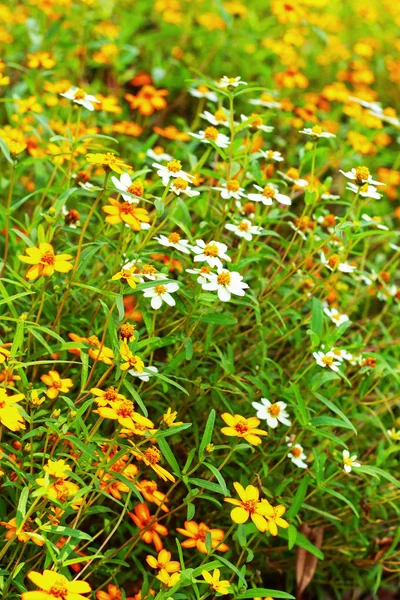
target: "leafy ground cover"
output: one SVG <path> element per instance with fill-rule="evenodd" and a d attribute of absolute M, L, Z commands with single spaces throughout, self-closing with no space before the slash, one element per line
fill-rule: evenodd
<path fill-rule="evenodd" d="M 399 586 L 399 300 L 399 120 L 396 110 L 400 77 L 399 6 L 392 2 L 330 2 L 326 0 L 219 2 L 172 0 L 110 2 L 97 0 L 27 0 L 0 4 L 1 173 L 0 248 L 0 475 L 0 590 L 6 600 L 196 600 L 226 595 L 236 600 L 292 598 L 394 598 Z"/>

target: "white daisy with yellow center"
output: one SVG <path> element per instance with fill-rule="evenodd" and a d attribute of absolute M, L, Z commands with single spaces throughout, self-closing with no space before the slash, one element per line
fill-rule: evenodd
<path fill-rule="evenodd" d="M 211 142 L 221 148 L 227 148 L 230 143 L 230 138 L 224 134 L 220 133 L 214 126 L 209 126 L 204 131 L 202 130 L 196 133 L 189 132 L 189 135 L 207 144 Z"/>
<path fill-rule="evenodd" d="M 212 268 L 223 268 L 222 259 L 228 262 L 232 262 L 230 258 L 226 253 L 228 248 L 227 245 L 213 240 L 207 243 L 202 240 L 197 240 L 196 245 L 192 247 L 193 253 L 197 255 L 194 258 L 194 262 L 206 262 Z"/>
<path fill-rule="evenodd" d="M 268 426 L 274 429 L 281 423 L 287 426 L 291 426 L 291 421 L 288 419 L 289 415 L 286 410 L 287 404 L 281 401 L 272 404 L 267 398 L 261 398 L 260 402 L 253 402 L 252 405 L 257 411 L 256 415 L 260 420 L 264 420 L 267 422 Z"/>
<path fill-rule="evenodd" d="M 251 241 L 254 235 L 259 235 L 263 233 L 263 229 L 252 224 L 250 220 L 244 219 L 238 224 L 229 224 L 225 225 L 226 229 L 233 232 L 239 237 L 246 239 L 247 241 Z"/>
<path fill-rule="evenodd" d="M 245 196 L 245 190 L 240 185 L 239 181 L 236 179 L 232 179 L 222 183 L 220 186 L 211 188 L 214 190 L 220 191 L 222 198 L 226 200 L 233 198 L 237 200 Z"/>
<path fill-rule="evenodd" d="M 323 131 L 322 127 L 318 126 L 320 125 L 315 125 L 314 127 L 310 128 L 304 128 L 304 129 L 299 131 L 299 132 L 312 137 L 316 139 L 321 138 L 334 138 L 337 136 L 334 134 L 329 132 Z"/>
<path fill-rule="evenodd" d="M 349 452 L 346 448 L 344 451 L 343 449 L 343 466 L 344 470 L 346 473 L 350 473 L 352 469 L 352 468 L 356 468 L 361 466 L 361 465 L 357 460 L 357 455 L 352 455 L 351 457 Z"/>
<path fill-rule="evenodd" d="M 176 232 L 173 232 L 167 236 L 162 234 L 153 238 L 157 241 L 163 246 L 168 247 L 172 247 L 177 250 L 181 252 L 186 254 L 190 254 L 191 247 L 188 240 L 181 238 L 180 234 Z"/>
<path fill-rule="evenodd" d="M 157 173 L 161 178 L 164 186 L 168 185 L 171 178 L 179 178 L 189 183 L 191 183 L 193 176 L 189 174 L 182 170 L 182 162 L 176 159 L 169 161 L 166 165 L 162 165 L 156 162 L 151 164 L 156 170 L 157 168 Z"/>
<path fill-rule="evenodd" d="M 179 285 L 174 282 L 170 282 L 172 283 L 158 284 L 145 290 L 143 294 L 145 298 L 151 298 L 151 307 L 157 311 L 162 305 L 164 301 L 168 306 L 174 306 L 176 303 L 174 299 L 171 294 L 179 290 Z"/>
<path fill-rule="evenodd" d="M 218 87 L 222 89 L 226 89 L 230 87 L 235 88 L 239 86 L 240 85 L 247 85 L 247 83 L 243 81 L 242 81 L 240 76 L 236 77 L 231 77 L 223 76 L 217 83 Z"/>
<path fill-rule="evenodd" d="M 324 313 L 330 318 L 333 323 L 335 323 L 336 327 L 338 327 L 344 323 L 348 322 L 350 320 L 347 314 L 341 313 L 335 308 L 326 308 L 328 307 L 324 308 Z"/>
<path fill-rule="evenodd" d="M 243 291 L 249 287 L 243 280 L 243 277 L 237 272 L 231 272 L 225 269 L 218 269 L 218 274 L 212 273 L 208 276 L 208 281 L 202 285 L 203 290 L 210 291 L 217 291 L 218 297 L 222 302 L 227 302 L 231 300 L 231 295 L 244 296 L 246 291 Z"/>
<path fill-rule="evenodd" d="M 249 200 L 256 202 L 260 202 L 268 206 L 273 204 L 273 200 L 281 204 L 289 206 L 291 205 L 291 199 L 286 195 L 279 193 L 277 186 L 271 183 L 269 183 L 263 187 L 254 184 L 255 189 L 258 190 L 258 193 L 251 193 L 247 196 Z"/>
<path fill-rule="evenodd" d="M 299 444 L 292 445 L 294 444 L 288 440 L 287 446 L 292 450 L 287 455 L 291 460 L 291 462 L 300 468 L 309 468 L 306 462 L 307 458 L 303 450 L 303 447 Z M 286 438 L 287 440 L 290 438 Z"/>
<path fill-rule="evenodd" d="M 80 88 L 73 86 L 65 92 L 60 94 L 62 96 L 85 108 L 90 111 L 94 111 L 94 103 L 101 103 L 94 95 L 87 94 Z"/>
<path fill-rule="evenodd" d="M 335 354 L 331 351 L 325 353 L 321 351 L 313 352 L 314 358 L 317 364 L 323 368 L 329 368 L 334 371 L 338 373 L 341 362 Z"/>

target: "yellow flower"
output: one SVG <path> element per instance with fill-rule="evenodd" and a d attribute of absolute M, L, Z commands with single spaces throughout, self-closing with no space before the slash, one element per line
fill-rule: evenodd
<path fill-rule="evenodd" d="M 220 580 L 220 569 L 214 569 L 213 574 L 204 570 L 201 573 L 203 578 L 210 586 L 215 592 L 221 595 L 225 595 L 229 593 L 230 583 L 228 580 Z"/>
<path fill-rule="evenodd" d="M 17 525 L 16 518 L 12 518 L 9 522 L 4 522 L 0 521 L 0 525 L 2 525 L 8 530 L 5 537 L 8 541 L 15 536 L 17 537 L 18 541 L 26 543 L 26 542 L 30 541 L 34 542 L 37 546 L 42 546 L 46 543 L 43 537 L 36 533 L 31 525 L 31 520 L 26 521 L 21 530 Z"/>
<path fill-rule="evenodd" d="M 5 348 L 2 346 L 0 346 L 0 364 L 4 363 L 8 358 L 10 355 L 10 351 L 9 351 Z"/>
<path fill-rule="evenodd" d="M 51 244 L 44 242 L 39 244 L 39 248 L 33 246 L 26 249 L 26 253 L 28 256 L 19 255 L 19 260 L 32 265 L 28 270 L 25 277 L 29 280 L 34 280 L 41 276 L 51 276 L 56 271 L 63 273 L 69 272 L 74 266 L 68 262 L 74 257 L 68 254 L 55 255 L 53 247 Z"/>
<path fill-rule="evenodd" d="M 110 204 L 103 207 L 102 209 L 108 215 L 105 219 L 106 222 L 112 224 L 126 223 L 129 227 L 135 231 L 141 231 L 141 223 L 149 223 L 150 221 L 147 210 L 143 208 L 139 208 L 132 203 L 128 202 L 119 202 L 113 198 L 109 198 Z"/>
<path fill-rule="evenodd" d="M 181 425 L 184 423 L 182 422 L 175 422 L 176 417 L 177 415 L 177 411 L 172 412 L 170 407 L 167 411 L 163 416 L 162 419 L 162 423 L 169 427 Z"/>
<path fill-rule="evenodd" d="M 141 374 L 142 372 L 143 374 L 144 364 L 140 357 L 132 354 L 128 347 L 126 343 L 123 343 L 121 347 L 120 352 L 122 358 L 125 362 L 120 365 L 120 369 L 123 371 L 131 369 Z"/>
<path fill-rule="evenodd" d="M 156 447 L 152 446 L 144 451 L 139 450 L 137 451 L 133 450 L 133 454 L 138 460 L 142 460 L 146 466 L 148 466 L 153 469 L 155 473 L 165 481 L 169 480 L 174 483 L 176 478 L 171 474 L 159 464 L 161 457 L 161 453 Z"/>
<path fill-rule="evenodd" d="M 73 381 L 69 378 L 62 379 L 57 371 L 49 371 L 48 373 L 41 376 L 41 380 L 48 388 L 46 394 L 48 398 L 52 399 L 56 399 L 60 392 L 65 393 L 69 393 L 69 388 L 73 387 Z"/>
<path fill-rule="evenodd" d="M 128 269 L 126 269 L 122 268 L 121 270 L 112 277 L 112 280 L 119 280 L 123 283 L 127 283 L 132 289 L 135 289 L 137 284 L 140 280 L 132 274 L 136 271 L 136 267 L 132 267 Z"/>
<path fill-rule="evenodd" d="M 24 420 L 20 413 L 16 403 L 25 398 L 25 395 L 21 393 L 8 396 L 6 391 L 3 387 L 0 391 L 0 423 L 14 432 L 25 428 Z"/>
<path fill-rule="evenodd" d="M 91 592 L 91 586 L 85 581 L 70 581 L 64 576 L 54 571 L 44 570 L 43 574 L 33 571 L 27 574 L 29 578 L 41 591 L 29 591 L 21 594 L 21 600 L 36 600 L 40 599 L 47 600 L 88 600 L 80 594 L 87 594 Z"/>
<path fill-rule="evenodd" d="M 281 518 L 286 511 L 286 507 L 280 505 L 273 507 L 267 500 L 263 499 L 261 501 L 261 507 L 260 509 L 267 520 L 267 529 L 271 534 L 272 536 L 276 536 L 278 533 L 278 526 L 285 529 L 289 527 L 289 523 L 285 520 Z"/>
<path fill-rule="evenodd" d="M 253 417 L 247 419 L 238 414 L 232 415 L 228 413 L 221 414 L 222 418 L 228 426 L 221 429 L 221 432 L 225 435 L 238 437 L 242 438 L 249 443 L 253 445 L 259 445 L 262 441 L 259 436 L 265 436 L 269 434 L 262 430 L 256 429 L 260 422 L 259 418 Z"/>
<path fill-rule="evenodd" d="M 55 66 L 56 62 L 51 56 L 50 52 L 42 52 L 38 51 L 40 52 L 32 53 L 27 55 L 28 63 L 27 63 L 29 68 L 34 69 L 41 68 L 50 69 Z"/>
<path fill-rule="evenodd" d="M 57 479 L 61 478 L 62 479 L 67 479 L 71 471 L 71 467 L 62 459 L 55 461 L 49 459 L 47 463 L 43 468 L 46 473 L 50 474 L 48 475 Z"/>
<path fill-rule="evenodd" d="M 151 568 L 160 570 L 166 573 L 174 573 L 180 570 L 181 566 L 179 561 L 171 561 L 171 552 L 164 549 L 158 553 L 157 558 L 151 555 L 146 556 L 146 561 Z"/>
<path fill-rule="evenodd" d="M 257 488 L 251 485 L 249 485 L 244 489 L 242 485 L 236 482 L 235 481 L 234 487 L 239 496 L 240 500 L 229 498 L 225 498 L 224 501 L 237 506 L 231 511 L 231 517 L 234 522 L 238 524 L 244 524 L 250 517 L 259 531 L 263 532 L 267 530 L 268 526 L 267 522 L 264 516 L 265 508 L 263 512 L 262 503 L 259 500 L 259 492 Z"/>
<path fill-rule="evenodd" d="M 116 157 L 114 153 L 105 153 L 107 154 L 99 153 L 88 153 L 85 158 L 91 164 L 102 166 L 104 170 L 108 172 L 113 171 L 121 174 L 124 172 L 123 169 L 131 169 L 128 165 L 124 163 L 122 159 Z"/>
<path fill-rule="evenodd" d="M 130 430 L 136 430 L 135 424 L 137 423 L 148 428 L 153 428 L 153 423 L 145 417 L 134 411 L 134 405 L 132 401 L 126 399 L 124 400 L 118 400 L 114 402 L 108 407 L 99 407 L 96 411 L 101 417 L 114 420 L 118 420 L 119 424 Z"/>
<path fill-rule="evenodd" d="M 162 585 L 166 587 L 171 588 L 179 582 L 180 578 L 180 573 L 175 572 L 175 573 L 170 574 L 166 571 L 165 570 L 161 570 L 157 576 L 156 578 L 161 581 Z"/>

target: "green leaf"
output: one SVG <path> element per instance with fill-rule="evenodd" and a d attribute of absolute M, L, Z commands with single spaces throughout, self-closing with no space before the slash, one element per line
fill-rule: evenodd
<path fill-rule="evenodd" d="M 206 446 L 211 443 L 212 436 L 215 420 L 216 415 L 216 411 L 212 408 L 208 417 L 203 435 L 202 439 L 200 443 L 198 456 L 200 461 L 203 456 Z"/>
<path fill-rule="evenodd" d="M 0 148 L 3 154 L 8 162 L 13 165 L 14 163 L 12 159 L 7 145 L 4 140 L 0 137 Z"/>
<path fill-rule="evenodd" d="M 375 477 L 382 477 L 386 479 L 396 486 L 396 487 L 400 488 L 400 480 L 396 478 L 387 472 L 382 469 L 378 467 L 372 466 L 362 466 L 356 468 L 357 472 L 369 474 Z"/>
<path fill-rule="evenodd" d="M 316 427 L 320 426 L 339 427 L 354 430 L 354 426 L 351 423 L 349 424 L 340 419 L 337 419 L 333 417 L 324 416 L 320 416 L 314 418 L 310 420 L 311 425 Z"/>
<path fill-rule="evenodd" d="M 215 313 L 203 314 L 199 321 L 206 323 L 220 325 L 234 325 L 238 322 L 236 318 L 228 314 Z"/>
<path fill-rule="evenodd" d="M 92 537 L 88 534 L 84 532 L 67 527 L 61 526 L 50 526 L 46 525 L 41 528 L 41 531 L 52 534 L 54 534 L 76 538 L 82 540 L 86 540 L 91 541 Z"/>
<path fill-rule="evenodd" d="M 223 492 L 225 496 L 229 497 L 230 493 L 227 487 L 224 479 L 222 475 L 215 466 L 205 462 L 202 464 L 207 467 L 213 474 L 217 480 L 222 489 Z"/>
<path fill-rule="evenodd" d="M 295 545 L 301 547 L 309 552 L 321 560 L 324 560 L 324 554 L 313 544 L 308 540 L 308 538 L 298 531 L 296 538 Z M 279 536 L 287 541 L 289 538 L 288 529 L 279 529 Z"/>
<path fill-rule="evenodd" d="M 17 508 L 16 515 L 16 521 L 17 527 L 20 527 L 25 517 L 26 513 L 26 508 L 27 502 L 29 495 L 29 487 L 24 487 L 20 495 Z"/>
<path fill-rule="evenodd" d="M 207 480 L 202 479 L 198 478 L 189 478 L 188 481 L 194 485 L 198 486 L 197 487 L 206 489 L 225 496 L 225 492 L 224 491 L 220 485 Z"/>
<path fill-rule="evenodd" d="M 357 517 L 359 517 L 359 513 L 358 512 L 351 501 L 343 495 L 335 490 L 329 487 L 325 486 L 323 489 L 329 494 L 341 500 L 347 504 L 351 509 Z"/>
<path fill-rule="evenodd" d="M 295 597 L 288 593 L 280 591 L 267 588 L 253 588 L 247 590 L 243 593 L 238 596 L 236 600 L 245 600 L 245 599 L 262 597 L 270 596 L 275 599 L 275 598 L 280 599 L 280 598 L 287 599 L 295 599 Z"/>
<path fill-rule="evenodd" d="M 312 299 L 312 313 L 311 324 L 310 326 L 312 331 L 320 338 L 322 333 L 323 327 L 323 314 L 324 316 L 323 307 L 321 301 L 314 296 Z"/>
<path fill-rule="evenodd" d="M 161 452 L 164 457 L 172 469 L 175 474 L 180 475 L 180 468 L 168 443 L 163 437 L 158 440 L 158 445 Z"/>
<path fill-rule="evenodd" d="M 357 430 L 343 412 L 332 402 L 321 395 L 317 393 L 314 393 L 315 396 L 329 408 L 335 413 L 347 424 L 348 428 L 352 429 L 357 436 Z"/>
<path fill-rule="evenodd" d="M 294 498 L 289 509 L 286 514 L 287 518 L 292 518 L 297 515 L 302 505 L 307 492 L 307 489 L 311 478 L 309 474 L 305 474 L 303 477 L 301 482 L 297 490 Z"/>

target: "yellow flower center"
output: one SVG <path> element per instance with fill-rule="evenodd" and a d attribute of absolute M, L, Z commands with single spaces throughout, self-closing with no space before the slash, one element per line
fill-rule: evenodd
<path fill-rule="evenodd" d="M 315 125 L 312 129 L 312 132 L 317 135 L 320 135 L 323 131 L 323 130 L 319 125 Z"/>
<path fill-rule="evenodd" d="M 333 364 L 334 358 L 330 356 L 325 356 L 322 358 L 322 362 L 327 366 L 331 366 Z"/>
<path fill-rule="evenodd" d="M 215 112 L 214 117 L 216 120 L 226 122 L 227 120 L 225 113 L 223 109 L 220 109 Z"/>
<path fill-rule="evenodd" d="M 299 177 L 299 170 L 293 167 L 289 169 L 286 174 L 287 176 L 288 177 L 292 179 L 298 179 Z"/>
<path fill-rule="evenodd" d="M 205 256 L 213 257 L 217 257 L 219 252 L 218 249 L 217 245 L 211 243 L 206 245 L 203 252 Z"/>
<path fill-rule="evenodd" d="M 230 273 L 226 271 L 220 273 L 217 278 L 218 284 L 223 285 L 227 285 L 230 283 L 231 279 Z"/>
<path fill-rule="evenodd" d="M 259 115 L 255 114 L 252 114 L 249 118 L 251 121 L 251 126 L 254 127 L 258 127 L 262 125 L 263 124 L 263 120 L 262 119 Z"/>
<path fill-rule="evenodd" d="M 130 323 L 127 323 L 120 326 L 120 334 L 123 339 L 128 339 L 132 337 L 134 333 L 135 329 L 134 325 Z"/>
<path fill-rule="evenodd" d="M 334 254 L 329 257 L 328 262 L 329 266 L 333 267 L 337 265 L 339 261 L 339 258 L 337 254 Z"/>
<path fill-rule="evenodd" d="M 158 155 L 160 155 L 164 153 L 164 148 L 161 146 L 157 146 L 153 148 L 153 152 Z"/>
<path fill-rule="evenodd" d="M 174 185 L 175 189 L 185 190 L 188 186 L 188 182 L 185 180 L 181 178 L 176 178 L 174 182 Z"/>
<path fill-rule="evenodd" d="M 275 404 L 271 404 L 268 408 L 267 411 L 272 417 L 276 418 L 280 415 L 281 409 L 277 403 L 273 403 Z"/>
<path fill-rule="evenodd" d="M 157 464 L 160 460 L 160 453 L 158 449 L 156 448 L 149 448 L 143 453 L 145 458 L 149 463 L 153 465 Z"/>
<path fill-rule="evenodd" d="M 207 127 L 205 131 L 204 130 L 204 135 L 205 139 L 210 139 L 208 140 L 216 141 L 218 137 L 218 130 L 214 127 L 210 126 L 212 127 Z"/>
<path fill-rule="evenodd" d="M 154 287 L 156 294 L 161 295 L 167 292 L 167 289 L 165 285 L 158 285 Z"/>
<path fill-rule="evenodd" d="M 210 272 L 210 268 L 207 266 L 202 266 L 200 270 L 200 274 L 209 274 Z"/>
<path fill-rule="evenodd" d="M 249 227 L 249 223 L 247 221 L 243 220 L 239 225 L 239 229 L 242 231 L 248 231 Z"/>
<path fill-rule="evenodd" d="M 181 170 L 182 166 L 182 165 L 181 161 L 175 159 L 167 163 L 167 167 L 168 171 L 175 173 L 179 172 Z"/>
<path fill-rule="evenodd" d="M 137 181 L 133 183 L 128 187 L 127 191 L 133 195 L 141 197 L 143 193 L 144 189 L 143 185 L 141 181 Z"/>
<path fill-rule="evenodd" d="M 271 199 L 275 198 L 276 194 L 276 190 L 272 187 L 268 185 L 266 185 L 263 190 L 262 195 L 263 195 L 267 198 L 271 198 Z"/>
<path fill-rule="evenodd" d="M 240 185 L 239 181 L 235 179 L 230 179 L 226 184 L 226 188 L 230 191 L 231 191 L 235 192 L 239 190 L 240 186 Z"/>
<path fill-rule="evenodd" d="M 47 252 L 44 252 L 41 258 L 41 262 L 50 265 L 54 265 L 55 260 L 54 253 L 50 251 L 45 251 Z"/>
<path fill-rule="evenodd" d="M 269 94 L 264 92 L 265 93 L 262 93 L 260 97 L 261 101 L 265 102 L 269 102 L 273 101 L 273 97 Z"/>
<path fill-rule="evenodd" d="M 365 184 L 365 183 L 368 179 L 370 175 L 370 172 L 368 168 L 363 166 L 360 166 L 356 168 L 355 177 L 356 183 L 361 186 Z"/>
<path fill-rule="evenodd" d="M 344 465 L 349 466 L 351 467 L 352 465 L 352 461 L 350 457 L 348 458 L 344 458 L 343 461 Z"/>
<path fill-rule="evenodd" d="M 198 88 L 198 90 L 199 92 L 204 94 L 209 92 L 209 88 L 208 87 L 204 85 L 200 85 Z"/>
<path fill-rule="evenodd" d="M 144 265 L 142 268 L 142 274 L 145 275 L 153 275 L 156 273 L 156 269 L 154 266 L 150 265 Z"/>
<path fill-rule="evenodd" d="M 131 416 L 133 412 L 133 406 L 132 402 L 128 401 L 123 401 L 119 403 L 115 410 L 117 415 L 121 417 L 126 418 Z"/>
<path fill-rule="evenodd" d="M 268 150 L 266 154 L 266 158 L 269 160 L 272 160 L 274 155 L 274 151 L 272 150 Z"/>
<path fill-rule="evenodd" d="M 84 99 L 86 95 L 83 89 L 79 89 L 75 92 L 74 97 L 74 99 L 77 100 L 82 100 Z"/>
<path fill-rule="evenodd" d="M 177 243 L 181 240 L 181 236 L 178 233 L 174 232 L 168 236 L 168 241 L 172 243 Z"/>

